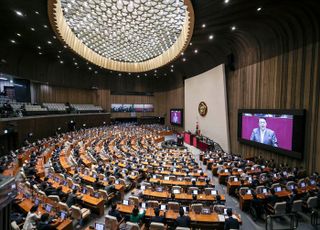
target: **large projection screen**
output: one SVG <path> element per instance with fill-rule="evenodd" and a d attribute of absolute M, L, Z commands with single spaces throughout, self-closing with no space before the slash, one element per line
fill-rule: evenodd
<path fill-rule="evenodd" d="M 228 122 L 227 99 L 225 71 L 224 65 L 223 64 L 206 72 L 194 77 L 185 80 L 185 130 L 195 132 L 196 126 L 196 122 L 198 122 L 201 134 L 210 138 L 221 145 L 224 150 L 225 151 L 229 152 L 229 135 Z M 201 101 L 205 102 L 208 108 L 206 116 L 202 117 L 198 112 L 198 106 Z"/>

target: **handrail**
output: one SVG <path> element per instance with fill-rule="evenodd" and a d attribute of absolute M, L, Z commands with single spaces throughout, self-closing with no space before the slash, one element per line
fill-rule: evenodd
<path fill-rule="evenodd" d="M 281 218 L 288 217 L 290 218 L 289 226 L 286 228 L 276 228 L 276 230 L 289 230 L 297 229 L 298 225 L 298 218 L 296 214 L 292 213 L 288 214 L 272 215 L 268 215 L 266 221 L 266 230 L 275 230 L 273 227 L 273 219 L 277 218 Z"/>

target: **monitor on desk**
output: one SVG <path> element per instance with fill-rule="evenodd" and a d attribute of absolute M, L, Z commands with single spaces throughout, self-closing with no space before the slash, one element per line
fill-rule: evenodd
<path fill-rule="evenodd" d="M 103 180 L 105 181 L 108 181 L 108 178 L 106 177 L 105 176 Z"/>
<path fill-rule="evenodd" d="M 60 215 L 61 220 L 65 220 L 66 219 L 68 215 L 67 212 L 63 211 L 62 212 L 61 210 Z"/>
<path fill-rule="evenodd" d="M 82 189 L 82 193 L 85 194 L 87 193 L 87 188 L 83 187 Z"/>
<path fill-rule="evenodd" d="M 165 211 L 166 209 L 166 205 L 162 205 L 164 204 L 160 205 L 160 210 Z"/>
<path fill-rule="evenodd" d="M 234 179 L 234 182 L 238 182 L 238 178 L 236 176 Z"/>
<path fill-rule="evenodd" d="M 37 206 L 39 206 L 40 202 L 41 201 L 37 198 L 35 198 L 34 204 Z"/>
<path fill-rule="evenodd" d="M 229 172 L 228 169 L 225 169 L 224 172 L 227 173 Z"/>
<path fill-rule="evenodd" d="M 210 208 L 202 208 L 202 211 L 201 209 L 202 214 L 211 214 L 211 212 Z"/>
<path fill-rule="evenodd" d="M 211 190 L 211 195 L 217 195 L 217 191 L 215 190 Z"/>
<path fill-rule="evenodd" d="M 66 181 L 62 181 L 62 185 L 65 186 L 69 185 L 68 184 L 68 182 Z"/>
<path fill-rule="evenodd" d="M 95 230 L 105 230 L 105 225 L 102 223 L 95 223 Z"/>
<path fill-rule="evenodd" d="M 198 195 L 198 190 L 193 190 L 193 195 Z"/>
<path fill-rule="evenodd" d="M 312 185 L 316 185 L 316 181 L 314 180 L 310 180 L 310 184 Z"/>
<path fill-rule="evenodd" d="M 142 204 L 141 202 L 141 207 L 142 209 L 146 209 L 146 205 L 147 206 L 145 202 L 143 202 Z"/>
<path fill-rule="evenodd" d="M 281 190 L 282 190 L 280 186 L 279 186 L 275 188 L 275 192 L 281 192 Z"/>
<path fill-rule="evenodd" d="M 263 188 L 262 193 L 267 194 L 268 193 L 266 188 Z"/>
<path fill-rule="evenodd" d="M 71 188 L 73 191 L 76 187 L 76 185 L 73 184 Z"/>
<path fill-rule="evenodd" d="M 97 174 L 93 173 L 95 174 L 92 174 L 92 177 L 96 179 L 97 178 Z"/>
<path fill-rule="evenodd" d="M 294 185 L 290 185 L 290 189 L 293 190 L 294 190 L 295 186 Z"/>
<path fill-rule="evenodd" d="M 252 192 L 249 188 L 249 190 L 247 190 L 247 194 L 250 195 L 252 194 Z"/>
<path fill-rule="evenodd" d="M 164 180 L 168 180 L 167 181 L 170 179 L 168 178 L 170 177 L 166 176 L 165 175 Z"/>
<path fill-rule="evenodd" d="M 50 213 L 52 209 L 52 205 L 48 204 L 46 204 L 45 209 L 46 212 L 49 213 Z"/>
<path fill-rule="evenodd" d="M 123 200 L 123 205 L 129 205 L 129 201 L 127 200 Z"/>
<path fill-rule="evenodd" d="M 180 190 L 178 189 L 174 189 L 173 192 L 175 194 L 179 194 L 180 192 Z"/>
<path fill-rule="evenodd" d="M 60 182 L 60 178 L 56 177 L 54 179 L 55 182 L 59 183 Z"/>
<path fill-rule="evenodd" d="M 142 185 L 141 188 L 141 189 L 143 192 L 146 188 L 146 186 Z"/>
<path fill-rule="evenodd" d="M 100 199 L 100 193 L 98 192 L 94 192 L 93 196 L 98 199 L 99 197 Z"/>
<path fill-rule="evenodd" d="M 153 175 L 153 179 L 157 179 L 157 176 L 155 175 Z"/>
<path fill-rule="evenodd" d="M 224 215 L 227 215 L 227 208 L 224 208 Z"/>
<path fill-rule="evenodd" d="M 115 183 L 117 186 L 119 184 L 119 180 L 116 180 Z"/>
<path fill-rule="evenodd" d="M 184 206 L 183 209 L 185 213 L 189 211 L 189 207 L 188 206 Z"/>
<path fill-rule="evenodd" d="M 302 187 L 300 188 L 305 188 L 306 186 L 305 182 L 301 182 L 300 186 Z"/>
<path fill-rule="evenodd" d="M 157 193 L 158 192 L 162 192 L 163 190 L 164 189 L 160 186 L 156 188 Z"/>

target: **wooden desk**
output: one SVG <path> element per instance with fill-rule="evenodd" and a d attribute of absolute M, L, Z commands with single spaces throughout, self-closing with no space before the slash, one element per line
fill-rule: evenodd
<path fill-rule="evenodd" d="M 28 199 L 24 199 L 24 200 L 18 203 L 17 204 L 24 213 L 28 213 L 34 204 L 32 200 Z M 72 220 L 69 218 L 66 219 L 62 221 L 58 219 L 59 220 L 56 220 L 61 222 L 57 227 L 58 230 L 72 230 L 73 228 L 72 224 Z M 46 213 L 46 211 L 42 208 L 41 204 L 38 209 L 38 211 L 42 214 Z M 21 199 L 22 198 L 22 194 L 19 194 L 17 197 L 17 199 Z M 54 216 L 57 214 L 53 212 L 52 212 L 48 214 L 52 215 L 50 216 Z"/>
<path fill-rule="evenodd" d="M 129 205 L 117 204 L 117 210 L 121 213 L 127 214 L 131 214 L 134 208 L 134 205 Z M 152 208 L 147 208 L 145 213 L 145 217 L 150 218 L 150 217 L 154 217 L 155 216 L 154 209 Z M 160 211 L 160 216 L 164 216 L 164 212 L 162 211 Z"/>
<path fill-rule="evenodd" d="M 241 186 L 241 182 L 239 181 L 228 181 L 227 184 L 227 193 L 230 195 L 234 193 L 235 189 Z"/>
<path fill-rule="evenodd" d="M 152 183 L 158 183 L 160 180 L 160 184 L 166 185 L 177 186 L 183 186 L 187 187 L 188 186 L 192 186 L 192 182 L 190 181 L 186 181 L 170 180 L 163 180 L 151 178 L 150 181 Z M 206 186 L 206 182 L 198 181 L 197 181 L 195 186 L 199 187 L 203 187 Z"/>
<path fill-rule="evenodd" d="M 222 172 L 218 174 L 218 179 L 220 184 L 226 184 L 226 180 L 230 175 L 230 173 L 228 172 Z"/>
<path fill-rule="evenodd" d="M 246 194 L 242 195 L 240 193 L 239 198 L 239 205 L 241 210 L 244 210 L 249 207 L 250 203 L 253 198 L 254 197 L 250 194 Z"/>

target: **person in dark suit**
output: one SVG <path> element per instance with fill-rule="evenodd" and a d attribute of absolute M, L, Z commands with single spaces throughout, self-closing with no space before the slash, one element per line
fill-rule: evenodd
<path fill-rule="evenodd" d="M 159 208 L 155 208 L 154 210 L 155 216 L 151 218 L 151 219 L 150 223 L 155 222 L 160 223 L 164 223 L 164 219 L 165 220 L 163 216 L 160 216 L 160 212 Z"/>
<path fill-rule="evenodd" d="M 185 216 L 184 213 L 184 211 L 182 207 L 181 206 L 179 210 L 179 214 L 180 216 L 176 219 L 175 223 L 175 227 L 190 227 L 190 224 L 191 220 L 189 216 Z"/>
<path fill-rule="evenodd" d="M 227 217 L 225 220 L 224 230 L 237 229 L 239 229 L 239 224 L 238 220 L 232 217 L 232 210 L 233 209 L 229 208 L 227 210 L 228 219 Z"/>
<path fill-rule="evenodd" d="M 251 135 L 250 140 L 253 141 L 268 145 L 272 145 L 274 147 L 278 147 L 278 142 L 274 131 L 270 129 L 266 128 L 267 127 L 267 123 L 265 118 L 261 117 L 260 119 L 259 117 L 259 128 L 254 128 Z"/>
<path fill-rule="evenodd" d="M 75 188 L 68 196 L 66 203 L 68 206 L 68 207 L 72 207 L 71 206 L 76 204 L 77 200 L 77 194 L 76 196 L 77 191 Z"/>
<path fill-rule="evenodd" d="M 122 216 L 118 210 L 116 209 L 117 207 L 116 203 L 112 203 L 111 209 L 108 214 L 111 216 L 112 216 L 116 217 L 118 222 L 120 222 L 122 220 Z"/>

